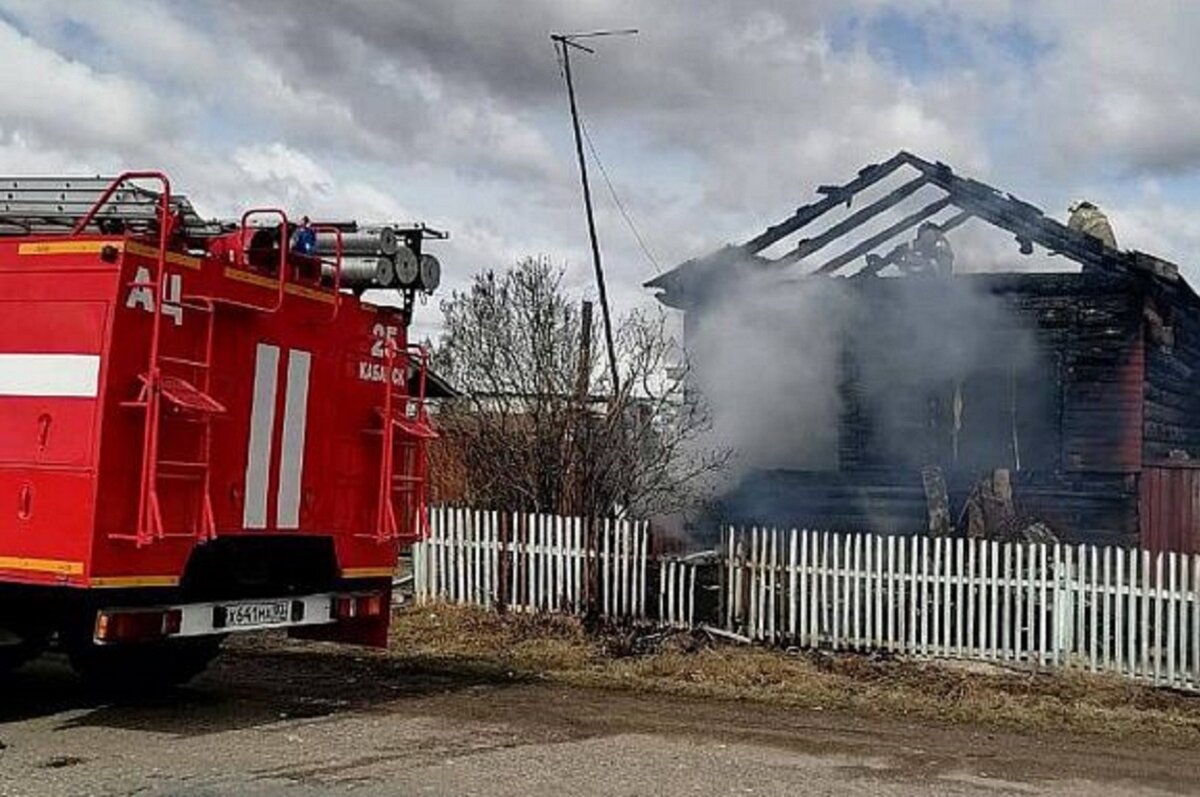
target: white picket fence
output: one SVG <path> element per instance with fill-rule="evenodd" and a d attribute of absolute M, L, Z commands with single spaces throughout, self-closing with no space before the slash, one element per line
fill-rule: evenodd
<path fill-rule="evenodd" d="M 1083 545 L 1006 543 L 958 538 L 905 537 L 756 528 L 725 530 L 708 564 L 653 554 L 645 523 L 449 509 L 431 510 L 431 536 L 413 547 L 413 582 L 417 602 L 443 601 L 524 611 L 591 612 L 608 620 L 651 623 L 682 629 L 719 627 L 764 643 L 841 650 L 880 650 L 911 656 L 962 658 L 1112 672 L 1138 681 L 1200 691 L 1200 557 Z"/>
<path fill-rule="evenodd" d="M 664 626 L 686 630 L 696 627 L 696 605 L 698 565 L 672 557 L 659 557 L 657 561 L 659 592 L 659 606 L 658 621 Z"/>
<path fill-rule="evenodd" d="M 1185 689 L 1200 689 L 1200 557 L 1083 545 L 1006 543 L 958 538 L 902 537 L 754 528 L 725 530 L 722 540 L 722 578 L 726 627 L 760 641 L 836 649 L 885 650 L 907 655 L 964 658 L 1108 671 L 1143 681 Z"/>
<path fill-rule="evenodd" d="M 517 611 L 556 611 L 582 613 L 591 608 L 607 620 L 647 620 L 648 526 L 643 522 L 606 519 L 589 523 L 586 519 L 538 514 L 505 513 L 448 508 L 430 509 L 430 537 L 412 547 L 415 598 L 420 602 L 439 600 L 490 607 L 500 604 Z"/>

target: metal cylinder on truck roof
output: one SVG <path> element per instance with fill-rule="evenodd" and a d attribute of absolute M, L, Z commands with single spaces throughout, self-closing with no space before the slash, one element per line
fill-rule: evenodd
<path fill-rule="evenodd" d="M 434 255 L 427 253 L 423 253 L 420 257 L 419 271 L 420 273 L 420 286 L 424 291 L 431 292 L 435 290 L 440 283 L 440 262 Z"/>
<path fill-rule="evenodd" d="M 342 235 L 343 264 L 340 283 L 344 287 L 357 290 L 380 288 L 433 291 L 440 282 L 440 262 L 431 254 L 418 255 L 408 245 L 402 243 L 393 228 L 386 227 Z M 326 260 L 322 274 L 328 281 L 333 279 L 333 264 L 327 261 L 337 252 L 336 235 L 322 232 L 317 237 L 316 254 Z"/>
<path fill-rule="evenodd" d="M 419 280 L 420 273 L 419 258 L 407 246 L 399 246 L 393 258 L 395 269 L 396 284 L 403 288 L 416 288 Z"/>
<path fill-rule="evenodd" d="M 340 278 L 340 287 L 357 290 L 394 287 L 396 274 L 394 262 L 391 258 L 382 255 L 373 257 L 350 257 L 343 260 Z M 322 269 L 323 276 L 326 281 L 332 282 L 334 275 L 334 267 L 332 263 L 324 262 Z"/>
<path fill-rule="evenodd" d="M 399 245 L 399 241 L 394 229 L 390 227 L 383 227 L 378 232 L 379 249 L 382 253 L 388 255 L 394 255 Z"/>
<path fill-rule="evenodd" d="M 375 230 L 368 230 L 350 233 L 343 233 L 341 237 L 343 255 L 347 257 L 356 256 L 366 257 L 380 254 L 393 255 L 400 244 L 393 228 L 382 228 Z M 317 236 L 315 254 L 322 256 L 334 256 L 337 250 L 337 236 L 330 232 L 320 231 Z"/>

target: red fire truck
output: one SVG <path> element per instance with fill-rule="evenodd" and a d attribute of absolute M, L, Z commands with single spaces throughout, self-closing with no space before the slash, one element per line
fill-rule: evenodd
<path fill-rule="evenodd" d="M 438 286 L 440 266 L 424 245 L 445 235 L 419 224 L 295 223 L 280 208 L 250 208 L 236 222 L 205 221 L 159 172 L 129 172 L 114 179 L 0 178 L 0 670 L 11 668 L 53 644 L 65 651 L 80 674 L 103 681 L 180 682 L 199 672 L 232 632 L 285 628 L 294 636 L 375 645 L 385 644 L 397 548 L 424 532 L 426 442 L 435 435 L 424 407 L 424 356 L 406 340 L 415 297 Z M 377 306 L 362 300 L 365 290 L 392 294 Z"/>

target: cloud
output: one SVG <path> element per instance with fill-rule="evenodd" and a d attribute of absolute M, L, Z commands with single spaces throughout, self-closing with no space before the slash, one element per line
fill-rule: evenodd
<path fill-rule="evenodd" d="M 327 192 L 333 181 L 329 172 L 318 165 L 308 156 L 279 142 L 263 146 L 241 147 L 233 152 L 233 161 L 250 176 L 259 180 L 288 181 L 306 189 Z"/>
<path fill-rule="evenodd" d="M 1037 132 L 1048 138 L 1047 160 L 1057 163 L 1063 172 L 1071 168 L 1126 173 L 1167 173 L 1200 168 L 1200 84 L 1195 79 L 1196 63 L 1195 44 L 1200 38 L 1200 9 L 1167 2 L 1135 4 L 1108 1 L 1084 4 L 1059 2 L 1035 12 L 1040 28 L 1055 32 L 1052 51 L 1030 76 L 1031 111 L 1041 120 Z"/>
<path fill-rule="evenodd" d="M 322 2 L 44 2 L 0 0 L 0 57 L 7 87 L 0 95 L 0 167 L 7 171 L 111 172 L 123 167 L 165 167 L 205 214 L 231 216 L 250 204 L 285 204 L 293 212 L 379 220 L 425 220 L 452 231 L 442 249 L 448 285 L 483 266 L 502 266 L 524 255 L 548 254 L 569 264 L 568 285 L 594 294 L 562 79 L 549 32 L 636 26 L 638 36 L 594 40 L 595 55 L 574 51 L 572 64 L 586 125 L 625 206 L 664 267 L 754 234 L 812 197 L 814 185 L 846 180 L 863 165 L 907 148 L 993 182 L 1055 212 L 1076 196 L 1090 195 L 1110 209 L 1122 240 L 1186 259 L 1195 249 L 1200 190 L 1177 189 L 1159 197 L 1140 194 L 1144 180 L 1194 174 L 1200 159 L 1200 84 L 1191 78 L 1200 11 L 1168 4 L 977 2 L 853 0 L 792 3 L 707 0 L 678 4 L 607 0 L 568 4 L 547 0 L 426 2 L 349 0 Z M 654 273 L 594 170 L 593 187 L 612 296 L 622 307 L 649 300 L 638 285 Z"/>
<path fill-rule="evenodd" d="M 3 55 L 3 89 L 0 93 L 0 117 L 9 130 L 31 143 L 46 142 L 51 145 L 67 148 L 109 148 L 120 151 L 163 131 L 165 124 L 152 94 L 136 81 L 122 76 L 98 72 L 87 65 L 42 46 L 0 18 L 0 51 Z"/>

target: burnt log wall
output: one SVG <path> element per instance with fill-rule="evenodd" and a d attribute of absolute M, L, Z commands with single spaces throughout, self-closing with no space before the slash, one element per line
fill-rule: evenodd
<path fill-rule="evenodd" d="M 1091 273 L 1026 275 L 1000 287 L 1017 315 L 1036 323 L 1036 337 L 1043 356 L 1057 359 L 1060 394 L 1057 423 L 1059 456 L 1055 467 L 1065 473 L 1136 473 L 1141 467 L 1143 356 L 1140 297 L 1131 279 Z"/>
<path fill-rule="evenodd" d="M 1037 349 L 1037 368 L 1010 382 L 1018 387 L 1017 427 L 1022 468 L 1013 468 L 1013 450 L 1002 445 L 1008 430 L 988 429 L 986 418 L 1003 419 L 1001 370 L 989 362 L 956 384 L 943 378 L 923 382 L 903 374 L 887 385 L 892 425 L 900 413 L 905 447 L 882 444 L 870 394 L 855 383 L 860 376 L 853 356 L 844 357 L 841 390 L 843 409 L 839 424 L 839 464 L 836 473 L 758 471 L 727 496 L 721 509 L 728 521 L 794 524 L 822 528 L 907 534 L 925 532 L 926 504 L 919 473 L 922 464 L 939 464 L 945 473 L 955 519 L 973 483 L 990 467 L 1010 467 L 1020 515 L 1045 521 L 1064 541 L 1143 546 L 1153 550 L 1200 551 L 1200 301 L 1184 281 L 1089 271 L 1072 274 L 1017 274 L 958 276 L 1002 300 L 1010 310 L 1012 328 L 1030 330 Z M 877 279 L 866 289 L 884 302 L 898 280 Z M 955 391 L 960 391 L 956 448 L 951 449 Z M 1012 329 L 996 329 L 995 347 L 1001 356 Z M 890 314 L 874 314 L 877 324 Z"/>
<path fill-rule="evenodd" d="M 1019 514 L 1046 522 L 1063 540 L 1122 545 L 1136 543 L 1139 535 L 1139 474 L 1143 458 L 1143 395 L 1147 369 L 1143 330 L 1143 287 L 1136 278 L 1096 273 L 969 275 L 954 278 L 972 285 L 972 293 L 996 296 L 1007 310 L 985 320 L 993 326 L 970 334 L 985 336 L 982 358 L 959 379 L 957 420 L 954 380 L 923 381 L 901 371 L 889 375 L 887 391 L 863 390 L 853 348 L 843 357 L 838 471 L 833 474 L 776 471 L 755 473 L 723 503 L 727 518 L 742 522 L 785 522 L 839 530 L 920 533 L 926 525 L 926 502 L 919 475 L 921 465 L 936 464 L 945 472 L 955 519 L 977 478 L 996 468 L 1011 468 Z M 880 279 L 867 286 L 874 324 L 903 326 L 887 308 L 889 292 L 919 289 L 917 281 Z M 887 401 L 892 443 L 885 439 L 872 401 Z M 1013 443 L 1013 417 L 1009 410 L 1009 390 L 1015 391 L 1017 442 Z M 880 336 L 904 346 L 905 336 L 885 328 Z M 895 434 L 898 414 L 903 435 Z"/>
<path fill-rule="evenodd" d="M 1145 416 L 1143 459 L 1146 464 L 1181 464 L 1193 462 L 1200 467 L 1200 360 L 1200 316 L 1195 295 L 1181 281 L 1171 284 L 1156 282 L 1146 297 L 1143 309 L 1146 340 Z"/>
<path fill-rule="evenodd" d="M 738 487 L 720 500 L 716 513 L 721 522 L 743 525 L 782 525 L 843 532 L 868 532 L 906 536 L 926 533 L 928 525 L 926 499 L 919 473 L 897 471 L 824 473 L 808 471 L 767 470 L 749 472 Z M 1102 473 L 1064 474 L 1023 472 L 1012 476 L 1018 515 L 1047 523 L 1064 541 L 1086 542 L 1099 545 L 1127 545 L 1137 541 L 1138 519 L 1138 483 L 1136 475 Z M 947 481 L 953 520 L 957 520 L 975 482 L 967 477 Z"/>
<path fill-rule="evenodd" d="M 978 361 L 960 373 L 956 411 L 955 381 L 944 377 L 935 382 L 901 371 L 889 376 L 887 391 L 864 390 L 853 345 L 843 357 L 842 406 L 839 440 L 840 470 L 910 469 L 934 462 L 947 470 L 981 471 L 999 467 L 1068 472 L 1136 473 L 1142 464 L 1144 350 L 1141 329 L 1142 305 L 1134 279 L 1094 273 L 1070 274 L 1019 274 L 962 276 L 955 279 L 972 284 L 974 294 L 991 294 L 1001 300 L 1006 311 L 986 320 L 991 327 L 967 331 L 977 341 Z M 874 323 L 902 327 L 888 312 L 884 295 L 892 282 L 901 290 L 913 290 L 901 280 L 877 280 L 869 299 L 881 305 L 872 315 Z M 904 347 L 904 334 L 885 331 L 879 335 Z M 881 434 L 880 411 L 888 411 L 890 434 Z M 1015 403 L 1016 439 L 1008 403 Z M 1195 440 L 1200 446 L 1200 425 L 1195 426 Z M 948 337 L 964 331 L 947 329 Z"/>
<path fill-rule="evenodd" d="M 1146 369 L 1144 392 L 1143 468 L 1140 487 L 1140 527 L 1142 547 L 1158 551 L 1200 552 L 1200 378 L 1200 303 L 1189 287 L 1181 281 L 1149 280 L 1143 310 Z"/>
<path fill-rule="evenodd" d="M 1055 362 L 1058 398 L 1053 404 L 1036 407 L 1038 412 L 1057 413 L 1057 418 L 1045 418 L 1056 437 L 1053 463 L 1034 461 L 1034 469 L 1012 474 L 1020 514 L 1046 522 L 1063 540 L 1104 545 L 1128 545 L 1137 543 L 1140 531 L 1138 474 L 1142 466 L 1145 403 L 1143 397 L 1147 369 L 1142 322 L 1142 287 L 1135 278 L 1090 272 L 1071 274 L 1003 275 L 992 279 L 992 291 L 1007 301 L 1015 316 L 1033 323 L 1040 359 Z"/>

